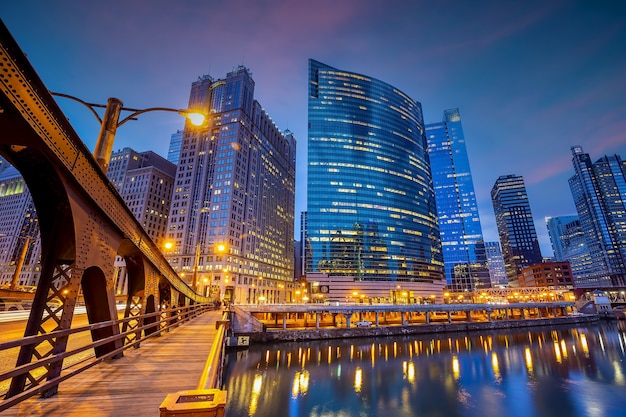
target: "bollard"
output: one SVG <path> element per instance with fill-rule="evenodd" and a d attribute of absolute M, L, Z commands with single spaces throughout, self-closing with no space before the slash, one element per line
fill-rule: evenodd
<path fill-rule="evenodd" d="M 206 389 L 202 390 L 195 390 L 181 391 L 174 394 L 168 394 L 159 407 L 160 413 L 160 417 L 224 417 L 224 410 L 226 402 L 226 396 L 227 392 L 219 389 Z"/>

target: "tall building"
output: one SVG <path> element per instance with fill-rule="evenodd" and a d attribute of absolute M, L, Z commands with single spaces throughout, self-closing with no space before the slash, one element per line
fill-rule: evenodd
<path fill-rule="evenodd" d="M 578 216 L 562 216 L 558 217 L 550 217 L 546 219 L 546 223 L 551 242 L 555 255 L 555 261 L 569 261 L 571 268 L 574 281 L 576 287 L 583 288 L 596 287 L 596 282 L 594 277 L 596 271 L 583 234 Z"/>
<path fill-rule="evenodd" d="M 568 244 L 567 225 L 575 221 L 578 221 L 578 216 L 569 216 L 547 217 L 546 220 L 546 225 L 551 244 L 554 254 L 554 259 L 557 261 L 561 261 L 566 260 L 565 255 Z"/>
<path fill-rule="evenodd" d="M 485 242 L 485 247 L 488 265 L 492 286 L 504 286 L 508 284 L 504 260 L 502 254 L 499 242 Z"/>
<path fill-rule="evenodd" d="M 161 246 L 165 244 L 167 221 L 169 213 L 176 166 L 152 151 L 139 152 L 127 147 L 112 153 L 107 172 L 107 176 L 119 192 L 128 207 L 150 237 L 157 245 Z M 115 285 L 115 294 L 127 294 L 128 276 L 124 257 L 117 256 L 114 263 Z"/>
<path fill-rule="evenodd" d="M 169 144 L 167 160 L 175 165 L 178 164 L 182 144 L 183 136 L 184 131 L 178 130 L 177 132 L 171 135 L 170 144 Z"/>
<path fill-rule="evenodd" d="M 112 153 L 108 170 L 106 175 L 116 187 L 126 204 L 147 233 L 158 246 L 162 246 L 165 242 L 171 200 L 176 166 L 159 155 L 151 151 L 138 152 L 130 148 L 126 148 Z"/>
<path fill-rule="evenodd" d="M 0 284 L 11 285 L 14 275 L 16 279 L 15 286 L 36 286 L 40 277 L 41 271 L 40 257 L 41 253 L 41 244 L 39 236 L 38 218 L 31 195 L 24 180 L 18 170 L 13 167 L 0 157 Z M 16 275 L 16 269 L 20 263 L 19 258 L 23 259 L 22 266 Z"/>
<path fill-rule="evenodd" d="M 461 120 L 459 109 L 445 110 L 442 122 L 425 125 L 432 174 L 447 283 L 452 291 L 470 291 L 491 286 L 479 214 Z"/>
<path fill-rule="evenodd" d="M 523 268 L 543 262 L 525 185 L 522 176 L 506 175 L 498 177 L 491 191 L 491 195 L 507 276 L 509 285 L 515 287 L 519 286 L 518 278 Z"/>
<path fill-rule="evenodd" d="M 592 276 L 586 282 L 587 287 L 614 287 L 626 285 L 626 182 L 625 176 L 626 168 L 625 162 L 617 155 L 602 157 L 593 164 L 588 154 L 583 152 L 581 146 L 574 146 L 572 150 L 575 174 L 568 180 L 578 215 L 581 229 L 595 270 Z"/>
<path fill-rule="evenodd" d="M 355 283 L 352 288 L 365 288 L 365 282 L 380 283 L 380 298 L 390 297 L 389 288 L 398 288 L 403 282 L 409 291 L 440 291 L 444 283 L 443 262 L 421 104 L 393 86 L 368 76 L 337 69 L 314 60 L 309 60 L 307 233 L 310 250 L 307 273 L 323 273 L 333 276 L 353 277 Z"/>
<path fill-rule="evenodd" d="M 188 108 L 205 109 L 209 115 L 208 123 L 200 128 L 186 124 L 182 137 L 168 226 L 168 240 L 173 246 L 166 254 L 175 270 L 187 275 L 192 286 L 223 299 L 240 303 L 265 301 L 270 302 L 286 301 L 290 295 L 285 292 L 293 282 L 294 270 L 295 168 L 296 142 L 291 132 L 281 132 L 254 97 L 255 83 L 249 70 L 240 65 L 228 73 L 224 79 L 214 79 L 207 75 L 192 83 Z"/>

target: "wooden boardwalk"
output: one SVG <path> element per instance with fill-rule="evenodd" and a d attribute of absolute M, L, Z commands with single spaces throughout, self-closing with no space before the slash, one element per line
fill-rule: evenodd
<path fill-rule="evenodd" d="M 123 358 L 101 363 L 60 384 L 58 394 L 48 399 L 34 397 L 3 412 L 1 417 L 20 416 L 58 416 L 71 417 L 132 416 L 136 417 L 149 416 L 154 417 L 159 415 L 159 407 L 167 395 L 183 390 L 195 389 L 199 381 L 216 333 L 215 322 L 222 317 L 222 311 L 210 311 L 159 337 L 149 339 L 142 343 L 140 348 L 125 351 Z"/>

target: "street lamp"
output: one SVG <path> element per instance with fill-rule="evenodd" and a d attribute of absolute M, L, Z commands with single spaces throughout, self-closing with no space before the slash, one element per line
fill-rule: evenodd
<path fill-rule="evenodd" d="M 67 98 L 78 102 L 90 109 L 101 125 L 101 128 L 97 139 L 94 156 L 105 174 L 108 168 L 114 140 L 117 128 L 130 120 L 136 120 L 136 116 L 147 112 L 156 111 L 165 111 L 178 113 L 190 119 L 191 123 L 197 126 L 203 125 L 206 116 L 202 112 L 188 109 L 184 110 L 171 108 L 159 107 L 155 107 L 144 109 L 125 108 L 122 101 L 116 98 L 108 98 L 107 105 L 88 103 L 80 99 L 73 96 L 61 93 L 51 92 L 52 95 Z M 95 110 L 96 106 L 98 108 L 105 108 L 104 116 L 101 118 Z M 120 121 L 119 119 L 122 111 L 128 111 L 132 113 Z"/>

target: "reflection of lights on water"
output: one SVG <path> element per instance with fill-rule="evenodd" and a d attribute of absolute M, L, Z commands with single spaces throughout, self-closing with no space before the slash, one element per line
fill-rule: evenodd
<path fill-rule="evenodd" d="M 619 385 L 624 385 L 626 381 L 626 379 L 622 370 L 622 364 L 618 361 L 613 361 L 613 364 L 615 376 L 614 375 L 615 382 Z"/>
<path fill-rule="evenodd" d="M 362 383 L 362 369 L 358 366 L 355 371 L 354 388 L 357 393 L 361 391 Z"/>
<path fill-rule="evenodd" d="M 495 352 L 492 352 L 491 358 L 492 366 L 494 373 L 494 375 L 496 379 L 500 379 L 500 374 L 499 363 L 497 355 Z"/>
<path fill-rule="evenodd" d="M 354 345 L 351 345 L 350 348 L 350 360 L 352 361 L 354 358 Z"/>
<path fill-rule="evenodd" d="M 254 379 L 253 386 L 253 394 L 259 394 L 261 391 L 261 389 L 263 381 L 262 375 L 258 374 L 256 374 Z"/>
<path fill-rule="evenodd" d="M 327 361 L 329 365 L 332 361 L 332 348 L 330 345 L 328 348 L 328 361 Z"/>
<path fill-rule="evenodd" d="M 557 363 L 561 363 L 562 360 L 561 355 L 561 351 L 559 345 L 557 341 L 554 341 L 554 349 Z"/>
<path fill-rule="evenodd" d="M 458 358 L 457 356 L 453 356 L 452 363 L 452 365 L 453 375 L 455 379 L 458 379 L 460 375 L 460 368 Z"/>
<path fill-rule="evenodd" d="M 260 395 L 263 382 L 263 378 L 261 374 L 256 374 L 254 378 L 252 390 L 252 394 L 250 399 L 249 410 L 249 415 L 254 415 L 257 411 L 259 395 Z"/>
<path fill-rule="evenodd" d="M 374 368 L 376 360 L 376 348 L 375 344 L 372 344 L 371 349 L 371 364 L 372 368 Z"/>
<path fill-rule="evenodd" d="M 603 339 L 602 334 L 599 334 L 599 338 L 600 346 L 602 351 L 605 352 L 605 348 Z"/>
<path fill-rule="evenodd" d="M 308 391 L 309 384 L 309 380 L 310 376 L 308 370 L 302 370 L 304 371 L 299 371 L 295 373 L 294 378 L 292 384 L 292 398 L 295 399 L 301 395 L 305 395 Z"/>
<path fill-rule="evenodd" d="M 394 341 L 393 344 L 393 357 L 396 358 L 398 353 L 397 348 L 398 350 L 397 342 Z"/>
<path fill-rule="evenodd" d="M 290 351 L 287 355 L 287 367 L 289 368 L 291 364 L 292 353 Z"/>
<path fill-rule="evenodd" d="M 561 348 L 562 354 L 564 359 L 567 359 L 568 355 L 567 348 L 565 341 L 566 340 L 561 340 Z"/>
<path fill-rule="evenodd" d="M 266 351 L 265 359 L 266 365 L 269 364 L 270 360 L 270 351 L 269 349 L 267 350 Z"/>
<path fill-rule="evenodd" d="M 583 333 L 580 337 L 581 345 L 584 353 L 586 357 L 589 357 L 589 350 L 587 342 L 586 337 Z"/>
<path fill-rule="evenodd" d="M 528 372 L 531 373 L 533 372 L 533 367 L 531 351 L 529 347 L 526 347 L 524 351 L 525 357 L 525 362 Z"/>
<path fill-rule="evenodd" d="M 410 383 L 414 383 L 415 381 L 415 366 L 413 362 L 408 362 L 404 361 L 402 364 L 404 376 Z"/>

